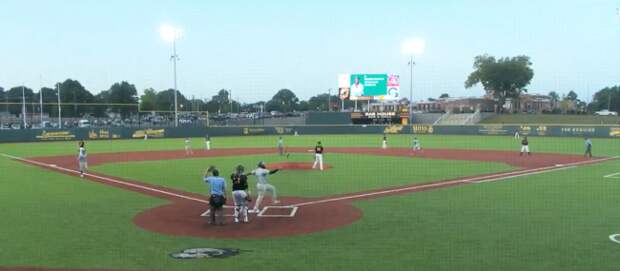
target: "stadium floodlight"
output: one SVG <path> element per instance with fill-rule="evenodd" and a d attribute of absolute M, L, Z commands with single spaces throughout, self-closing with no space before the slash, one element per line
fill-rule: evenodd
<path fill-rule="evenodd" d="M 417 56 L 423 53 L 426 46 L 426 44 L 424 40 L 420 38 L 413 38 L 405 41 L 402 45 L 402 52 L 407 55 L 410 56 L 410 60 L 408 64 L 410 67 L 410 84 L 409 107 L 409 118 L 411 122 L 413 115 L 413 68 L 415 64 L 414 60 L 414 56 Z"/>
<path fill-rule="evenodd" d="M 172 43 L 172 47 L 173 51 L 170 58 L 173 63 L 174 92 L 174 99 L 175 121 L 175 127 L 178 127 L 178 98 L 177 91 L 178 93 L 177 84 L 177 62 L 179 58 L 176 52 L 176 41 L 180 39 L 182 33 L 181 29 L 172 26 L 168 24 L 163 24 L 160 28 L 160 34 L 162 39 L 167 42 Z"/>
<path fill-rule="evenodd" d="M 414 39 L 409 39 L 402 43 L 402 51 L 404 54 L 412 56 L 413 55 L 419 55 L 423 53 L 425 49 L 426 45 L 425 41 L 423 39 L 419 38 L 412 38 Z"/>

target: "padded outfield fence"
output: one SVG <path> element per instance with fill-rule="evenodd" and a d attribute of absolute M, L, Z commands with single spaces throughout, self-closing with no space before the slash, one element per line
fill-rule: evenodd
<path fill-rule="evenodd" d="M 156 138 L 204 137 L 208 135 L 212 137 L 229 136 L 286 135 L 338 134 L 426 134 L 449 135 L 497 135 L 512 136 L 518 131 L 521 136 L 591 137 L 604 138 L 620 138 L 620 126 L 574 125 L 555 126 L 539 125 L 510 125 L 493 124 L 487 125 L 450 126 L 446 125 L 327 125 L 305 126 L 269 126 L 205 127 L 151 128 L 147 129 L 122 127 L 102 128 L 43 129 L 5 130 L 0 130 L 0 142 L 27 142 L 50 141 L 85 140 L 133 139 Z"/>

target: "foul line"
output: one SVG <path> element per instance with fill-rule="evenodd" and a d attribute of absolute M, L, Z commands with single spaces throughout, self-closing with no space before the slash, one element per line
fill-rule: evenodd
<path fill-rule="evenodd" d="M 110 178 L 96 175 L 88 173 L 84 173 L 84 175 L 97 179 L 126 186 L 130 187 L 137 188 L 166 195 L 207 204 L 210 202 L 200 199 L 179 194 L 162 190 L 141 185 L 123 181 L 117 180 Z M 2 153 L 1 155 L 5 157 L 20 161 L 45 167 L 52 169 L 55 169 L 74 174 L 79 174 L 79 171 L 71 169 L 61 167 L 56 165 L 48 164 L 37 161 L 14 156 L 12 155 Z"/>
<path fill-rule="evenodd" d="M 577 162 L 561 165 L 550 166 L 532 169 L 502 173 L 485 176 L 483 176 L 449 181 L 418 185 L 409 187 L 399 188 L 374 192 L 353 195 L 306 202 L 292 205 L 290 206 L 298 207 L 347 200 L 370 197 L 380 195 L 404 192 L 409 191 L 460 184 L 476 184 L 504 180 L 519 177 L 545 173 L 561 170 L 570 169 L 580 165 L 584 165 L 613 160 L 620 158 L 620 156 L 605 158 Z"/>

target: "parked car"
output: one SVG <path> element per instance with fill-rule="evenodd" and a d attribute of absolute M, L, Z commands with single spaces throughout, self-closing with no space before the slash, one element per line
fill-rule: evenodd
<path fill-rule="evenodd" d="M 86 119 L 81 119 L 80 121 L 79 119 L 78 126 L 80 128 L 90 128 L 91 126 L 90 121 Z"/>
<path fill-rule="evenodd" d="M 594 115 L 603 116 L 618 116 L 618 113 L 614 111 L 610 111 L 605 109 L 605 110 L 598 111 L 594 113 Z"/>

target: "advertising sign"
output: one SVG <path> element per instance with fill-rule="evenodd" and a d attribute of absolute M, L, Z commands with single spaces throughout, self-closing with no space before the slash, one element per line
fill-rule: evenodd
<path fill-rule="evenodd" d="M 341 74 L 338 78 L 340 99 L 346 100 L 344 99 L 356 100 L 396 100 L 400 99 L 400 79 L 399 75 L 391 74 Z"/>

